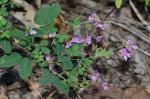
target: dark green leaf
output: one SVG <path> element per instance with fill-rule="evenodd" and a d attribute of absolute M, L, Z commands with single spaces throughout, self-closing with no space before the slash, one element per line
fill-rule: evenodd
<path fill-rule="evenodd" d="M 44 40 L 40 41 L 39 47 L 40 46 L 47 46 L 48 45 L 48 41 L 47 40 Z"/>
<path fill-rule="evenodd" d="M 70 54 L 72 56 L 81 56 L 81 55 L 83 48 L 81 45 L 77 44 L 73 44 L 72 47 L 67 50 L 68 54 Z"/>
<path fill-rule="evenodd" d="M 8 54 L 9 53 L 13 50 L 12 49 L 11 45 L 9 41 L 3 40 L 5 41 L 0 41 L 0 46 L 4 51 L 4 52 Z"/>
<path fill-rule="evenodd" d="M 8 14 L 9 13 L 5 10 L 7 10 L 6 7 L 2 7 L 1 9 L 0 7 L 0 15 L 3 16 L 7 16 Z"/>
<path fill-rule="evenodd" d="M 65 70 L 69 70 L 73 68 L 73 63 L 72 62 L 68 57 L 64 56 L 59 56 L 58 59 L 61 63 L 62 62 Z"/>
<path fill-rule="evenodd" d="M 49 72 L 50 71 L 46 69 L 42 69 L 42 73 L 43 73 L 39 81 L 39 82 L 41 85 L 45 85 L 49 83 L 50 83 L 54 86 L 60 90 L 64 91 L 67 95 L 69 91 L 69 86 L 64 82 L 61 81 L 58 77 L 53 74 Z"/>
<path fill-rule="evenodd" d="M 57 53 L 58 57 L 61 53 L 63 48 L 63 45 L 59 43 L 57 39 L 55 39 L 55 42 L 54 51 L 56 55 Z"/>
<path fill-rule="evenodd" d="M 40 47 L 41 50 L 40 51 L 41 53 L 46 54 L 50 54 L 50 49 L 49 49 L 46 47 Z"/>
<path fill-rule="evenodd" d="M 21 39 L 26 37 L 26 33 L 21 30 L 14 28 L 11 32 L 12 37 L 17 39 Z"/>
<path fill-rule="evenodd" d="M 19 74 L 22 79 L 28 79 L 28 78 L 30 75 L 32 71 L 32 61 L 28 58 L 23 58 L 20 63 L 20 69 Z"/>
<path fill-rule="evenodd" d="M 56 3 L 51 4 L 53 5 L 50 5 L 46 4 L 48 5 L 43 5 L 37 12 L 34 18 L 35 23 L 41 25 L 47 25 L 54 21 L 55 19 L 59 14 L 61 10 L 60 5 Z"/>
<path fill-rule="evenodd" d="M 60 43 L 63 43 L 64 41 L 69 39 L 69 36 L 65 34 L 57 34 L 56 37 Z"/>
<path fill-rule="evenodd" d="M 21 59 L 21 55 L 17 53 L 11 53 L 13 54 L 6 56 L 8 55 L 5 55 L 1 57 L 0 58 L 0 67 L 3 68 L 9 68 L 13 66 L 18 65 Z"/>

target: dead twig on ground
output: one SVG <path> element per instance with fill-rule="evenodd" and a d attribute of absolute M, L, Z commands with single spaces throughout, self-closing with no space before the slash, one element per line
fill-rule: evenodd
<path fill-rule="evenodd" d="M 108 23 L 110 23 L 120 27 L 130 32 L 142 40 L 150 45 L 150 41 L 147 36 L 142 33 L 141 31 L 130 25 L 126 25 L 118 22 L 112 21 L 114 20 L 109 20 Z"/>
<path fill-rule="evenodd" d="M 135 13 L 136 15 L 143 24 L 146 24 L 147 30 L 150 32 L 150 26 L 147 25 L 149 23 L 146 21 L 145 20 L 141 14 L 139 12 L 132 1 L 133 0 L 129 0 L 129 3 L 131 7 Z"/>

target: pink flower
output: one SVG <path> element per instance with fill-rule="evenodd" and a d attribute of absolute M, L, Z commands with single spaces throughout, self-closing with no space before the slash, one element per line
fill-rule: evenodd
<path fill-rule="evenodd" d="M 100 76 L 99 72 L 95 71 L 97 72 L 95 72 L 90 75 L 89 75 L 93 84 L 95 82 L 99 79 L 99 74 Z"/>
<path fill-rule="evenodd" d="M 90 45 L 91 43 L 91 36 L 89 35 L 87 35 L 85 41 L 86 45 Z"/>
<path fill-rule="evenodd" d="M 137 46 L 134 38 L 133 37 L 129 37 L 127 42 L 126 43 L 126 48 L 130 51 L 135 50 L 133 49 L 137 49 Z"/>
<path fill-rule="evenodd" d="M 45 58 L 48 63 L 51 59 L 51 56 L 50 55 L 46 55 Z"/>
<path fill-rule="evenodd" d="M 94 24 L 93 25 L 97 28 L 101 30 L 104 30 L 104 24 L 98 22 L 94 22 Z"/>
<path fill-rule="evenodd" d="M 75 43 L 84 43 L 85 39 L 84 41 L 84 38 L 76 36 L 74 36 L 70 42 Z"/>
<path fill-rule="evenodd" d="M 99 20 L 99 18 L 96 13 L 92 13 L 91 16 L 89 16 L 88 20 L 94 22 L 100 21 Z"/>
<path fill-rule="evenodd" d="M 69 48 L 73 45 L 72 44 L 71 42 L 67 42 L 66 46 L 65 47 L 65 48 Z"/>
<path fill-rule="evenodd" d="M 101 42 L 104 38 L 103 36 L 97 36 L 96 39 L 97 42 Z"/>
<path fill-rule="evenodd" d="M 121 48 L 119 52 L 121 57 L 127 61 L 129 57 L 130 59 L 131 55 L 131 52 L 126 48 L 122 48 L 122 50 Z"/>
<path fill-rule="evenodd" d="M 104 90 L 108 90 L 110 86 L 109 85 L 106 81 L 104 83 L 103 81 L 100 85 Z"/>

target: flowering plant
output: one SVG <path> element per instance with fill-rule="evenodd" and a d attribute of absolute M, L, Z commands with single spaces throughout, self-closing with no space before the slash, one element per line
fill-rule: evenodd
<path fill-rule="evenodd" d="M 96 58 L 102 57 L 106 59 L 110 57 L 111 53 L 108 48 L 103 48 L 102 46 L 98 46 L 98 44 L 102 43 L 105 38 L 103 35 L 99 35 L 95 36 L 90 33 L 89 28 L 85 28 L 85 33 L 81 33 L 77 34 L 73 33 L 71 36 L 67 33 L 60 34 L 55 24 L 55 19 L 59 16 L 61 9 L 60 4 L 54 3 L 50 5 L 49 4 L 41 6 L 41 7 L 37 12 L 34 18 L 35 23 L 39 25 L 39 27 L 35 29 L 35 28 L 29 25 L 24 30 L 18 29 L 11 25 L 5 18 L 7 16 L 7 12 L 5 6 L 0 10 L 3 10 L 3 13 L 0 13 L 0 29 L 1 27 L 0 36 L 0 46 L 2 53 L 0 59 L 0 68 L 11 68 L 14 66 L 19 65 L 19 74 L 21 78 L 25 80 L 29 79 L 30 75 L 31 75 L 33 70 L 33 66 L 41 68 L 42 74 L 39 79 L 39 82 L 42 86 L 50 83 L 57 88 L 67 94 L 69 93 L 69 89 L 72 88 L 75 90 L 79 91 L 84 88 L 88 87 L 90 84 L 98 82 L 104 89 L 108 89 L 108 83 L 100 79 L 100 75 L 99 71 L 90 71 L 92 67 L 91 65 Z M 124 47 L 118 51 L 120 55 L 123 59 L 127 61 L 131 56 L 132 51 L 137 48 L 133 38 L 129 38 Z M 90 26 L 101 31 L 105 30 L 105 25 L 99 18 L 96 13 L 91 14 L 87 20 L 89 22 Z M 74 18 L 70 27 L 72 27 L 69 32 L 73 32 L 78 22 L 80 25 L 80 21 L 78 21 Z M 5 0 L 7 1 L 2 3 L 6 4 L 9 0 Z"/>

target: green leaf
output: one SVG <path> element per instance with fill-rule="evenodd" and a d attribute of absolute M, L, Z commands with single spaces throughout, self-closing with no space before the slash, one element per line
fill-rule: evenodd
<path fill-rule="evenodd" d="M 9 41 L 3 40 L 5 41 L 0 41 L 0 46 L 4 51 L 4 52 L 8 54 L 9 53 L 11 53 L 12 49 L 11 45 Z"/>
<path fill-rule="evenodd" d="M 65 34 L 57 34 L 56 37 L 60 43 L 63 43 L 64 41 L 69 39 L 69 36 Z"/>
<path fill-rule="evenodd" d="M 65 70 L 69 70 L 73 68 L 73 63 L 72 62 L 68 57 L 64 56 L 59 56 L 58 59 L 61 63 L 62 62 Z"/>
<path fill-rule="evenodd" d="M 21 59 L 21 55 L 17 53 L 13 53 L 10 55 L 5 55 L 1 57 L 0 58 L 0 67 L 3 68 L 10 68 L 11 67 L 19 64 Z"/>
<path fill-rule="evenodd" d="M 53 22 L 45 26 L 40 26 L 40 28 L 38 28 L 37 32 L 38 30 L 37 35 L 37 36 L 42 37 L 44 35 L 48 35 L 46 34 L 57 32 L 57 28 L 55 26 L 55 22 Z"/>
<path fill-rule="evenodd" d="M 39 47 L 40 46 L 47 46 L 48 45 L 48 41 L 47 40 L 44 40 L 40 41 Z"/>
<path fill-rule="evenodd" d="M 70 54 L 72 56 L 81 56 L 81 55 L 83 48 L 81 45 L 77 44 L 73 44 L 72 47 L 67 50 L 68 54 Z"/>
<path fill-rule="evenodd" d="M 102 57 L 109 58 L 111 54 L 111 52 L 106 50 L 107 49 L 96 49 L 95 56 L 94 58 Z"/>
<path fill-rule="evenodd" d="M 41 50 L 40 51 L 41 53 L 46 54 L 50 54 L 50 49 L 49 49 L 46 47 L 40 47 Z"/>
<path fill-rule="evenodd" d="M 55 42 L 54 51 L 56 55 L 57 53 L 58 57 L 61 53 L 63 48 L 63 45 L 59 43 L 57 39 L 55 39 Z"/>
<path fill-rule="evenodd" d="M 42 73 L 43 73 L 39 80 L 39 82 L 41 85 L 45 85 L 49 83 L 50 83 L 54 86 L 60 90 L 65 92 L 67 95 L 69 91 L 69 87 L 67 83 L 61 81 L 58 77 L 53 74 L 49 72 L 50 71 L 46 69 L 42 69 Z"/>
<path fill-rule="evenodd" d="M 145 4 L 146 6 L 150 6 L 150 0 L 145 0 Z"/>
<path fill-rule="evenodd" d="M 47 5 L 49 4 L 45 5 L 41 6 L 41 7 L 37 12 L 34 18 L 35 23 L 39 25 L 47 25 L 54 21 L 55 19 L 59 14 L 61 10 L 61 8 L 59 4 L 55 3 L 51 4 L 53 5 Z"/>
<path fill-rule="evenodd" d="M 3 16 L 7 16 L 8 14 L 9 13 L 5 10 L 7 10 L 6 7 L 2 7 L 1 9 L 0 7 L 0 15 Z"/>
<path fill-rule="evenodd" d="M 122 0 L 115 0 L 115 4 L 118 9 L 120 8 L 122 4 Z"/>
<path fill-rule="evenodd" d="M 19 74 L 21 78 L 27 80 L 25 79 L 29 79 L 27 78 L 31 75 L 32 69 L 32 61 L 28 58 L 23 58 L 21 62 L 20 63 L 20 69 Z"/>
<path fill-rule="evenodd" d="M 20 39 L 22 39 L 26 37 L 26 33 L 23 31 L 19 29 L 15 28 L 11 30 L 11 34 L 13 38 Z"/>

